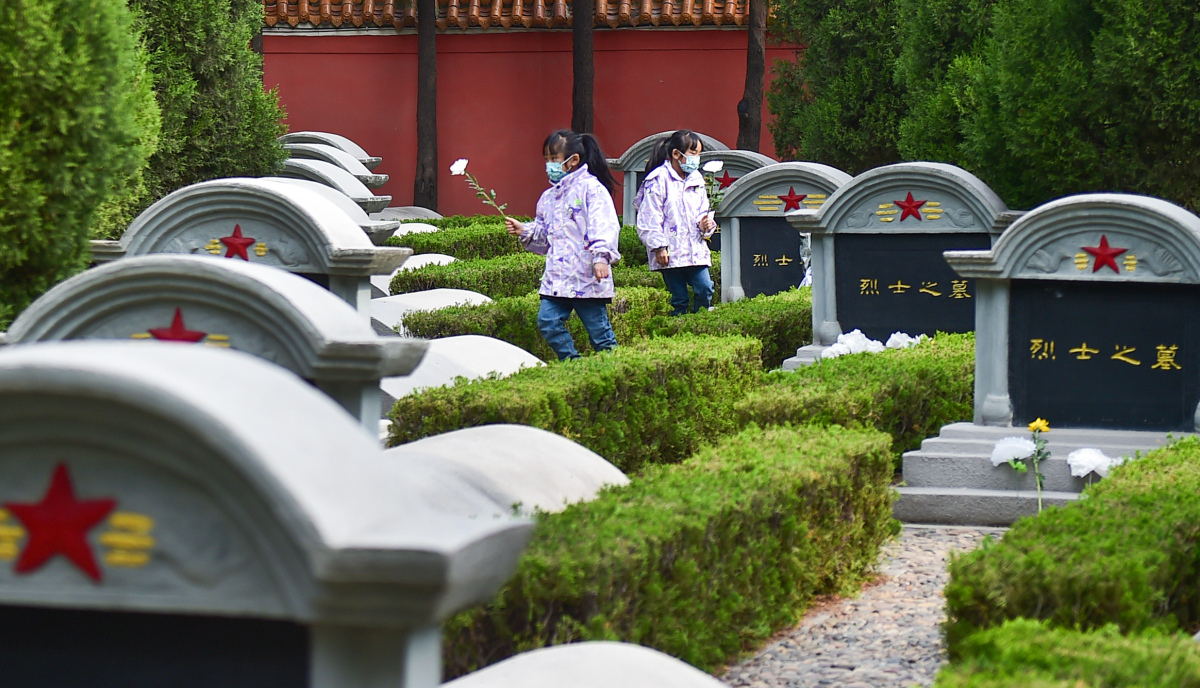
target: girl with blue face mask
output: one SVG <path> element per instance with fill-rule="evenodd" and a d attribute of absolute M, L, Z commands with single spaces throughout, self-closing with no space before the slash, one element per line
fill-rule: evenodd
<path fill-rule="evenodd" d="M 594 351 L 613 349 L 617 344 L 607 313 L 607 305 L 615 295 L 610 265 L 621 258 L 617 249 L 619 226 L 611 192 L 615 184 L 603 153 L 593 135 L 561 130 L 550 134 L 543 146 L 547 177 L 551 185 L 539 199 L 534 220 L 524 223 L 506 218 L 507 232 L 517 237 L 526 249 L 546 256 L 546 263 L 539 291 L 541 302 L 538 318 L 539 329 L 560 360 L 580 357 L 565 323 L 574 311 L 584 324 Z"/>
<path fill-rule="evenodd" d="M 703 176 L 698 171 L 702 143 L 698 135 L 689 130 L 679 130 L 661 140 L 652 153 L 647 167 L 648 173 L 639 190 L 635 202 L 638 236 L 647 248 L 650 270 L 659 271 L 671 296 L 672 316 L 688 312 L 710 307 L 714 289 L 710 274 L 711 254 L 706 241 L 717 228 L 712 216 Z"/>

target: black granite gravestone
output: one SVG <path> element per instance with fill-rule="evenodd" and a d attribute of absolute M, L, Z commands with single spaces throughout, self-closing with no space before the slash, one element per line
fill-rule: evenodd
<path fill-rule="evenodd" d="M 783 217 L 748 217 L 740 220 L 740 252 L 741 282 L 745 297 L 778 293 L 800 285 L 805 275 L 805 263 L 801 256 L 802 244 L 800 236 Z"/>

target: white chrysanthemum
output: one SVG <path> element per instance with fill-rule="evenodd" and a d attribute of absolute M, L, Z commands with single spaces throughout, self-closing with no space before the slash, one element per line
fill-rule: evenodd
<path fill-rule="evenodd" d="M 922 341 L 926 335 L 921 335 L 914 337 L 902 332 L 893 332 L 885 344 L 885 347 L 889 349 L 900 349 L 914 346 Z"/>
<path fill-rule="evenodd" d="M 712 173 L 720 172 L 723 168 L 723 161 L 719 160 L 710 160 L 703 165 L 701 169 L 705 172 Z"/>
<path fill-rule="evenodd" d="M 1107 477 L 1109 471 L 1112 467 L 1121 463 L 1122 459 L 1113 459 L 1104 454 L 1101 450 L 1093 448 L 1081 448 L 1068 454 L 1067 461 L 1071 469 L 1071 474 L 1076 477 L 1083 477 L 1094 471 L 1101 477 Z"/>
<path fill-rule="evenodd" d="M 1019 437 L 1007 437 L 998 441 L 994 447 L 991 456 L 991 461 L 994 467 L 1013 461 L 1023 460 L 1033 455 L 1036 450 L 1036 445 L 1030 439 Z"/>
<path fill-rule="evenodd" d="M 468 159 L 457 159 L 450 167 L 450 171 L 452 175 L 464 175 L 468 163 Z"/>

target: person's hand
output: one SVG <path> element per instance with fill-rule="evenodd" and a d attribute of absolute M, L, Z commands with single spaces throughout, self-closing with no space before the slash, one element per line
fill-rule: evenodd
<path fill-rule="evenodd" d="M 655 250 L 655 259 L 657 264 L 661 266 L 666 266 L 669 262 L 669 253 L 666 247 Z"/>
<path fill-rule="evenodd" d="M 610 276 L 611 272 L 609 264 L 598 262 L 593 265 L 595 277 L 600 280 L 606 279 Z"/>
<path fill-rule="evenodd" d="M 505 220 L 506 230 L 510 235 L 519 236 L 524 231 L 524 227 L 523 223 L 519 222 L 512 218 L 506 216 Z"/>
<path fill-rule="evenodd" d="M 706 213 L 701 217 L 699 226 L 700 226 L 701 231 L 707 234 L 713 232 L 717 226 L 711 215 Z"/>

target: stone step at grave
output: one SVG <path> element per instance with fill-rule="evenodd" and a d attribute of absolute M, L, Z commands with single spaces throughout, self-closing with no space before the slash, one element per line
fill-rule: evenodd
<path fill-rule="evenodd" d="M 904 486 L 922 488 L 965 487 L 992 490 L 1036 490 L 1035 477 L 1031 469 L 1025 473 L 1019 473 L 1005 463 L 994 467 L 991 462 L 989 456 L 945 455 L 916 452 L 906 453 L 903 460 Z M 1065 455 L 1052 454 L 1049 459 L 1040 462 L 1039 466 L 1045 478 L 1043 489 L 1068 492 L 1079 492 L 1089 483 L 1100 479 L 1092 473 L 1086 478 L 1073 477 Z"/>
<path fill-rule="evenodd" d="M 277 139 L 281 144 L 310 143 L 317 143 L 332 146 L 352 155 L 368 169 L 373 170 L 382 162 L 382 158 L 368 154 L 363 148 L 347 137 L 327 132 L 307 131 L 290 132 L 281 136 Z"/>
<path fill-rule="evenodd" d="M 893 516 L 904 523 L 988 526 L 1009 526 L 1021 517 L 1038 514 L 1038 497 L 1035 490 L 995 490 L 964 488 L 903 487 L 899 490 L 899 498 L 893 506 Z M 1043 508 L 1064 506 L 1079 498 L 1079 494 L 1074 492 L 1042 491 Z"/>
<path fill-rule="evenodd" d="M 384 185 L 389 179 L 389 175 L 381 174 L 374 174 L 353 156 L 337 148 L 322 144 L 300 143 L 298 144 L 287 144 L 283 146 L 291 158 L 319 160 L 333 164 L 344 169 L 369 188 L 378 188 Z"/>

